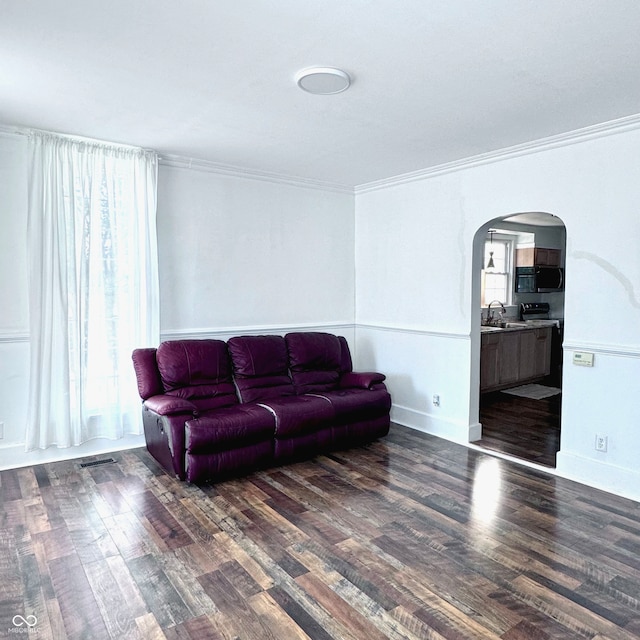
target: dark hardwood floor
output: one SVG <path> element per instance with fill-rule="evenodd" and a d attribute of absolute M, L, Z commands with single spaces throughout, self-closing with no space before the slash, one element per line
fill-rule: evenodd
<path fill-rule="evenodd" d="M 81 468 L 77 460 L 0 472 L 0 636 L 13 638 L 29 629 L 29 637 L 61 639 L 169 639 L 316 640 L 448 639 L 559 640 L 564 639 L 623 640 L 640 638 L 640 504 L 399 426 L 393 425 L 389 437 L 370 445 L 204 487 L 183 484 L 165 474 L 143 448 L 114 454 L 115 463 Z"/>
<path fill-rule="evenodd" d="M 498 392 L 481 394 L 480 403 L 480 421 L 482 425 L 482 439 L 474 443 L 490 450 L 498 451 L 545 466 L 556 468 L 556 455 L 560 447 L 560 419 L 561 395 L 539 400 L 533 400 Z"/>

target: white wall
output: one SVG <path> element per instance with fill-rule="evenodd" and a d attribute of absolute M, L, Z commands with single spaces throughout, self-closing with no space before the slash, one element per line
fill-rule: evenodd
<path fill-rule="evenodd" d="M 159 177 L 158 234 L 160 262 L 161 332 L 172 337 L 187 333 L 213 335 L 261 330 L 283 330 L 309 326 L 353 325 L 355 304 L 353 195 L 320 190 L 293 185 L 227 176 L 205 171 L 160 165 Z"/>
<path fill-rule="evenodd" d="M 363 189 L 356 195 L 356 320 L 359 356 L 389 374 L 396 421 L 464 443 L 477 436 L 479 363 L 479 274 L 481 258 L 473 261 L 474 236 L 479 228 L 497 218 L 518 212 L 541 211 L 557 214 L 567 226 L 565 314 L 565 362 L 563 388 L 562 437 L 557 473 L 640 499 L 640 439 L 637 434 L 640 419 L 640 295 L 640 131 L 632 130 L 484 164 L 480 164 L 374 190 Z M 570 365 L 575 349 L 595 352 L 595 365 L 591 370 Z M 595 432 L 609 436 L 609 452 L 594 451 Z M 431 403 L 434 392 L 441 396 L 440 408 Z"/>
<path fill-rule="evenodd" d="M 354 241 L 353 195 L 171 166 L 160 165 L 158 192 L 158 231 L 161 307 L 161 330 L 163 338 L 216 336 L 224 339 L 242 333 L 281 333 L 302 328 L 335 331 L 354 341 L 353 321 L 355 310 Z M 76 448 L 24 453 L 24 435 L 27 413 L 29 366 L 29 329 L 26 239 L 27 225 L 27 177 L 26 136 L 0 134 L 0 296 L 3 302 L 0 318 L 0 422 L 4 422 L 0 450 L 0 469 L 89 455 L 145 444 L 142 436 L 116 441 L 96 440 Z"/>

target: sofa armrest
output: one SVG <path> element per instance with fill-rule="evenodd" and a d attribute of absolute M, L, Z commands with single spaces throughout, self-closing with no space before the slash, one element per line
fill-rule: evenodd
<path fill-rule="evenodd" d="M 193 416 L 197 415 L 197 407 L 193 403 L 186 399 L 168 395 L 157 395 L 149 398 L 144 401 L 144 406 L 154 412 L 163 416 L 181 414 L 190 414 Z"/>
<path fill-rule="evenodd" d="M 386 375 L 376 372 L 347 372 L 342 374 L 339 383 L 339 388 L 345 389 L 350 388 L 356 388 L 371 389 L 373 385 L 381 383 L 386 379 Z"/>

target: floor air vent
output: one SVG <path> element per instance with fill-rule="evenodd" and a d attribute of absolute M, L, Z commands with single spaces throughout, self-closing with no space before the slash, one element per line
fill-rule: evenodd
<path fill-rule="evenodd" d="M 114 463 L 116 461 L 112 458 L 105 458 L 107 459 L 102 459 L 84 463 L 79 464 L 81 465 L 79 466 L 83 468 L 87 467 L 91 467 L 110 463 Z"/>

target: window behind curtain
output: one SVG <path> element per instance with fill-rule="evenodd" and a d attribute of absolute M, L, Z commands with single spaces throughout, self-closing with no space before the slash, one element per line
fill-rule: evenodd
<path fill-rule="evenodd" d="M 157 155 L 142 150 L 90 143 L 47 134 L 32 134 L 31 141 L 29 220 L 31 330 L 32 347 L 29 421 L 27 428 L 27 449 L 77 445 L 96 436 L 115 439 L 129 433 L 140 434 L 140 408 L 131 361 L 131 349 L 159 342 L 157 257 L 155 223 Z"/>

